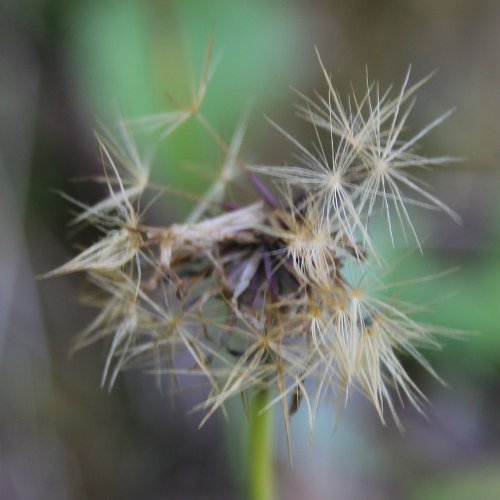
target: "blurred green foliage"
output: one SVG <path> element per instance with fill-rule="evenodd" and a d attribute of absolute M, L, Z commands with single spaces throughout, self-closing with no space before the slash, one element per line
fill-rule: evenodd
<path fill-rule="evenodd" d="M 263 123 L 262 113 L 268 103 L 274 101 L 287 91 L 288 79 L 299 71 L 294 67 L 296 50 L 302 42 L 298 16 L 293 9 L 283 9 L 284 2 L 244 1 L 220 2 L 203 2 L 192 0 L 163 3 L 129 0 L 113 0 L 106 2 L 93 2 L 89 5 L 82 4 L 70 16 L 69 59 L 77 79 L 82 105 L 105 123 L 112 123 L 120 112 L 127 119 L 189 106 L 191 97 L 190 92 L 197 84 L 211 37 L 214 45 L 212 59 L 219 62 L 202 109 L 203 113 L 228 141 L 238 122 L 251 105 Z M 221 159 L 221 153 L 214 143 L 198 125 L 189 123 L 160 151 L 157 174 L 189 190 L 200 191 L 207 180 L 178 168 L 181 163 L 201 165 L 210 173 Z"/>
<path fill-rule="evenodd" d="M 412 500 L 468 500 L 476 498 L 484 500 L 494 500 L 498 499 L 500 488 L 500 477 L 498 473 L 500 469 L 500 463 L 494 463 L 490 464 L 482 465 L 462 471 L 445 474 L 439 477 L 423 481 L 415 487 L 415 492 L 411 497 Z"/>

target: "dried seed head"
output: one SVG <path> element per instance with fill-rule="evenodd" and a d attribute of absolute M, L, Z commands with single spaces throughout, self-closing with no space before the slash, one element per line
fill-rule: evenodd
<path fill-rule="evenodd" d="M 125 125 L 120 125 L 125 147 L 120 150 L 112 140 L 100 140 L 108 197 L 91 208 L 78 203 L 83 212 L 76 221 L 94 224 L 104 233 L 102 239 L 47 276 L 85 270 L 95 290 L 92 302 L 98 309 L 97 317 L 79 337 L 77 348 L 109 336 L 110 346 L 102 380 L 112 385 L 121 369 L 138 364 L 161 377 L 201 377 L 208 382 L 209 394 L 196 408 L 207 411 L 203 421 L 224 405 L 228 398 L 261 388 L 270 388 L 276 392 L 271 405 L 281 401 L 288 433 L 288 418 L 304 402 L 312 430 L 320 401 L 332 393 L 340 409 L 354 386 L 366 394 L 383 420 L 385 405 L 397 421 L 393 392 L 404 394 L 418 409 L 426 399 L 408 375 L 399 359 L 400 353 L 409 355 L 434 374 L 416 346 L 436 347 L 433 335 L 452 332 L 416 323 L 410 316 L 415 307 L 379 298 L 380 280 L 367 280 L 372 273 L 370 257 L 380 264 L 368 227 L 378 205 L 387 217 L 391 239 L 393 216 L 417 237 L 406 205 L 443 209 L 454 217 L 454 213 L 420 185 L 407 168 L 440 164 L 445 158 L 425 158 L 410 151 L 418 141 L 446 118 L 446 113 L 405 142 L 402 137 L 413 102 L 411 98 L 425 80 L 408 87 L 409 73 L 395 98 L 388 91 L 381 95 L 377 83 L 368 83 L 366 92 L 360 99 L 353 94 L 345 105 L 322 65 L 328 88 L 327 97 L 303 98 L 298 114 L 313 125 L 315 142 L 310 150 L 275 124 L 276 128 L 300 151 L 296 166 L 246 166 L 238 156 L 245 127 L 239 127 L 228 147 L 199 110 L 210 72 L 207 68 L 193 105 L 188 111 L 173 112 L 148 122 L 168 134 L 193 116 L 225 152 L 225 161 L 212 187 L 202 196 L 185 222 L 163 226 L 147 226 L 138 208 L 148 186 L 149 166 L 141 158 Z M 262 200 L 243 207 L 225 198 L 228 182 L 235 183 L 238 176 L 248 176 Z M 278 188 L 278 196 L 249 172 L 253 171 L 273 178 Z M 355 283 L 347 270 L 357 266 L 361 279 Z M 402 193 L 403 188 L 420 197 L 420 201 Z"/>

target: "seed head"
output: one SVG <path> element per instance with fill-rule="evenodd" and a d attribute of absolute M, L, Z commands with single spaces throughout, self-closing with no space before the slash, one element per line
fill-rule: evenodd
<path fill-rule="evenodd" d="M 445 113 L 405 141 L 404 135 L 415 92 L 427 79 L 409 87 L 409 72 L 394 98 L 389 89 L 381 95 L 378 83 L 367 82 L 366 93 L 342 101 L 320 59 L 327 86 L 327 96 L 303 97 L 298 109 L 299 116 L 312 125 L 313 145 L 307 148 L 278 125 L 274 125 L 298 151 L 296 164 L 290 166 L 246 165 L 238 155 L 245 129 L 241 124 L 228 146 L 202 114 L 201 107 L 210 71 L 206 72 L 193 106 L 187 111 L 166 113 L 162 127 L 159 118 L 141 120 L 159 127 L 163 136 L 169 136 L 189 118 L 195 118 L 226 154 L 223 165 L 213 184 L 199 200 L 185 221 L 163 226 L 148 225 L 138 206 L 149 195 L 149 163 L 143 160 L 123 120 L 119 129 L 125 146 L 120 149 L 112 139 L 100 140 L 107 197 L 92 207 L 76 202 L 82 211 L 75 221 L 90 223 L 103 232 L 100 240 L 47 276 L 85 270 L 94 291 L 89 302 L 99 309 L 95 319 L 77 339 L 76 349 L 107 337 L 110 345 L 102 380 L 112 386 L 121 370 L 135 365 L 155 374 L 159 383 L 167 375 L 173 388 L 193 377 L 207 381 L 209 394 L 195 408 L 205 412 L 202 423 L 232 397 L 268 387 L 276 393 L 271 404 L 281 403 L 288 432 L 290 416 L 303 401 L 312 431 L 320 402 L 333 394 L 338 408 L 342 408 L 354 387 L 369 397 L 383 421 L 386 406 L 398 423 L 394 395 L 404 395 L 419 410 L 426 399 L 405 370 L 400 357 L 408 354 L 434 375 L 434 371 L 416 348 L 438 346 L 433 335 L 453 332 L 417 323 L 412 317 L 416 306 L 381 298 L 379 292 L 385 287 L 377 277 L 382 263 L 370 235 L 370 222 L 380 210 L 387 220 L 389 234 L 393 242 L 393 217 L 419 241 L 407 206 L 442 209 L 456 219 L 454 212 L 426 190 L 408 169 L 444 163 L 446 158 L 426 158 L 411 151 L 416 143 L 449 115 Z M 228 186 L 236 186 L 246 178 L 255 187 L 256 201 L 244 206 L 227 198 Z M 271 177 L 277 190 L 268 189 L 253 173 Z"/>

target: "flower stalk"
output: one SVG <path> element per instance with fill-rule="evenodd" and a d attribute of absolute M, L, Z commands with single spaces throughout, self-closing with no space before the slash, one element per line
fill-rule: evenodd
<path fill-rule="evenodd" d="M 248 443 L 249 467 L 249 500 L 275 500 L 274 467 L 274 435 L 273 431 L 274 427 L 274 413 L 272 408 L 266 408 L 270 401 L 270 392 L 266 389 L 262 389 L 255 393 L 251 399 L 249 419 L 249 439 Z"/>

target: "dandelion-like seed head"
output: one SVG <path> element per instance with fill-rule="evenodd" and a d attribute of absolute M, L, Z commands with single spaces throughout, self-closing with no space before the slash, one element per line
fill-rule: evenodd
<path fill-rule="evenodd" d="M 396 96 L 367 81 L 366 93 L 342 101 L 321 62 L 327 86 L 326 97 L 319 94 L 313 99 L 302 95 L 297 114 L 312 125 L 313 141 L 310 149 L 274 123 L 298 152 L 295 165 L 246 165 L 239 153 L 245 129 L 241 125 L 228 145 L 202 114 L 202 104 L 211 70 L 207 61 L 199 89 L 192 104 L 184 109 L 134 121 L 132 125 L 159 131 L 164 139 L 189 120 L 197 121 L 220 146 L 225 156 L 220 172 L 185 221 L 163 226 L 147 225 L 147 210 L 139 211 L 146 198 L 155 199 L 157 187 L 149 185 L 149 163 L 141 157 L 126 122 L 120 121 L 119 129 L 122 145 L 109 137 L 99 138 L 107 197 L 91 207 L 72 200 L 82 210 L 74 222 L 94 224 L 102 234 L 102 238 L 48 276 L 85 270 L 94 291 L 88 302 L 99 310 L 95 319 L 77 338 L 76 349 L 106 338 L 109 344 L 102 381 L 111 387 L 122 369 L 138 365 L 177 386 L 192 377 L 206 380 L 209 394 L 196 408 L 205 412 L 202 423 L 231 398 L 265 388 L 274 392 L 271 404 L 280 403 L 288 432 L 289 418 L 303 401 L 312 431 L 320 402 L 332 395 L 340 410 L 354 388 L 363 392 L 372 402 L 382 420 L 387 407 L 398 423 L 394 396 L 405 395 L 419 410 L 426 399 L 404 368 L 399 355 L 410 355 L 434 375 L 434 371 L 416 348 L 437 346 L 434 335 L 451 331 L 417 323 L 411 316 L 419 308 L 405 303 L 381 298 L 378 293 L 386 287 L 374 271 L 384 265 L 370 236 L 370 222 L 378 211 L 386 218 L 391 239 L 395 220 L 419 242 L 408 207 L 442 209 L 456 219 L 455 213 L 425 189 L 412 170 L 446 162 L 446 158 L 425 158 L 411 151 L 416 143 L 447 117 L 443 115 L 409 138 L 403 139 L 415 92 L 427 79 L 409 87 L 409 72 Z M 228 197 L 228 193 L 238 188 L 239 178 L 255 187 L 256 202 L 243 206 Z M 272 178 L 276 190 L 268 188 L 256 174 Z M 351 268 L 358 269 L 359 280 L 352 277 Z M 176 192 L 167 186 L 159 192 Z"/>

